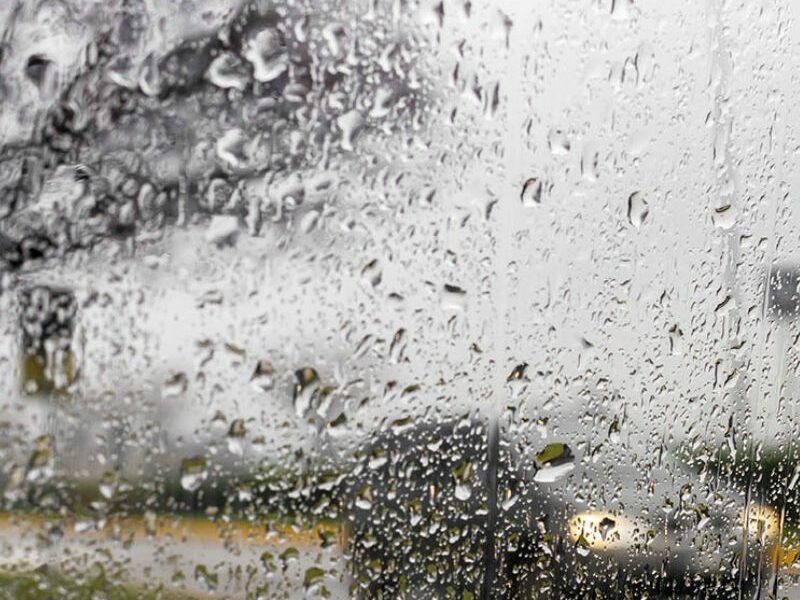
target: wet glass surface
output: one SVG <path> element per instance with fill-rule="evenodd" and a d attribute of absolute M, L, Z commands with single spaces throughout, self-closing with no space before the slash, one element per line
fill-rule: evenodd
<path fill-rule="evenodd" d="M 797 399 L 798 230 L 794 86 L 800 58 L 796 5 L 729 2 L 446 0 L 8 0 L 0 9 L 0 598 L 357 598 L 361 599 L 800 598 L 800 525 Z"/>

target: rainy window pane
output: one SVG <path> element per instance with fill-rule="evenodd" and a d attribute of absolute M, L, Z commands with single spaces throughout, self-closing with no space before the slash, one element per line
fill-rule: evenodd
<path fill-rule="evenodd" d="M 6 0 L 0 11 L 0 598 L 128 599 L 251 598 L 433 599 L 800 598 L 800 452 L 798 445 L 800 270 L 795 90 L 800 32 L 794 3 L 503 0 Z"/>

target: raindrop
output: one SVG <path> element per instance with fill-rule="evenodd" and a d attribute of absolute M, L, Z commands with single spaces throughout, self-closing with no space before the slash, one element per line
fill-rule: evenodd
<path fill-rule="evenodd" d="M 361 275 L 361 279 L 364 284 L 368 286 L 375 287 L 381 283 L 383 275 L 380 263 L 377 259 L 373 259 L 366 265 L 362 268 Z"/>
<path fill-rule="evenodd" d="M 313 566 L 306 569 L 303 580 L 303 586 L 307 589 L 313 586 L 321 581 L 325 574 L 325 571 L 319 567 Z"/>
<path fill-rule="evenodd" d="M 355 142 L 364 125 L 364 119 L 360 112 L 352 110 L 338 117 L 337 123 L 342 133 L 341 146 L 345 151 L 353 151 Z"/>
<path fill-rule="evenodd" d="M 376 471 L 380 469 L 385 466 L 389 462 L 389 458 L 386 452 L 381 449 L 375 449 L 372 453 L 367 465 L 370 470 Z"/>
<path fill-rule="evenodd" d="M 627 216 L 630 223 L 637 229 L 641 227 L 646 220 L 649 213 L 648 205 L 642 193 L 637 191 L 631 194 L 628 199 Z"/>
<path fill-rule="evenodd" d="M 217 156 L 230 167 L 237 168 L 243 167 L 247 163 L 247 158 L 244 153 L 245 137 L 241 129 L 235 128 L 229 130 L 217 140 L 216 148 Z"/>
<path fill-rule="evenodd" d="M 151 510 L 147 510 L 144 514 L 144 518 L 145 532 L 147 536 L 152 537 L 156 536 L 157 530 L 157 513 Z"/>
<path fill-rule="evenodd" d="M 522 393 L 525 390 L 526 386 L 529 382 L 526 372 L 527 372 L 528 364 L 524 362 L 514 367 L 514 368 L 507 378 L 507 383 L 512 393 L 515 397 Z"/>
<path fill-rule="evenodd" d="M 441 303 L 443 309 L 447 311 L 458 312 L 463 312 L 466 307 L 467 292 L 463 289 L 457 286 L 449 284 L 445 284 L 443 288 Z"/>
<path fill-rule="evenodd" d="M 218 575 L 214 573 L 210 573 L 207 567 L 202 564 L 200 564 L 195 567 L 195 580 L 205 586 L 206 590 L 210 592 L 216 590 L 218 583 Z"/>
<path fill-rule="evenodd" d="M 554 130 L 551 130 L 548 136 L 548 147 L 553 155 L 559 156 L 568 154 L 571 148 L 571 144 L 565 132 L 559 128 Z"/>
<path fill-rule="evenodd" d="M 256 389 L 262 391 L 267 391 L 273 388 L 274 382 L 274 369 L 272 363 L 266 360 L 259 360 L 251 377 L 251 381 Z"/>
<path fill-rule="evenodd" d="M 472 464 L 468 461 L 464 461 L 457 467 L 452 470 L 453 475 L 456 484 L 455 489 L 455 498 L 461 501 L 466 501 L 472 496 L 472 489 L 470 485 L 470 480 L 472 472 Z"/>
<path fill-rule="evenodd" d="M 382 118 L 388 115 L 395 101 L 395 94 L 391 88 L 387 86 L 380 86 L 375 92 L 372 105 L 369 116 L 373 118 Z"/>
<path fill-rule="evenodd" d="M 333 23 L 326 26 L 323 30 L 322 34 L 323 38 L 326 42 L 330 54 L 335 57 L 340 55 L 343 50 L 343 45 L 345 41 L 346 32 L 343 26 L 337 23 Z"/>
<path fill-rule="evenodd" d="M 611 442 L 616 444 L 620 443 L 621 439 L 621 429 L 620 425 L 619 420 L 615 417 L 613 421 L 609 427 L 608 436 Z"/>
<path fill-rule="evenodd" d="M 368 484 L 360 487 L 356 494 L 355 501 L 355 505 L 356 507 L 366 511 L 371 510 L 372 506 L 372 491 Z"/>
<path fill-rule="evenodd" d="M 602 540 L 605 541 L 608 535 L 616 526 L 616 522 L 609 517 L 604 517 L 600 522 L 598 526 L 598 530 Z"/>
<path fill-rule="evenodd" d="M 35 441 L 36 446 L 29 459 L 26 477 L 27 481 L 33 483 L 39 483 L 47 481 L 53 476 L 54 470 L 54 456 L 53 441 L 50 435 L 44 435 L 37 438 Z"/>
<path fill-rule="evenodd" d="M 304 43 L 308 38 L 309 20 L 308 15 L 304 16 L 295 23 L 294 29 L 294 33 L 295 39 L 299 42 Z"/>
<path fill-rule="evenodd" d="M 727 203 L 714 208 L 713 217 L 713 221 L 716 227 L 723 230 L 728 230 L 732 228 L 736 222 L 736 211 L 730 203 Z"/>
<path fill-rule="evenodd" d="M 600 169 L 600 153 L 593 143 L 587 143 L 583 150 L 581 157 L 581 173 L 583 178 L 590 182 L 595 182 L 599 179 Z"/>
<path fill-rule="evenodd" d="M 235 242 L 239 229 L 238 217 L 230 215 L 214 215 L 211 220 L 205 233 L 205 238 L 207 242 L 219 246 Z"/>
<path fill-rule="evenodd" d="M 295 412 L 298 418 L 306 418 L 316 406 L 319 400 L 319 394 L 321 386 L 321 382 L 316 370 L 310 367 L 306 367 L 295 371 L 296 382 L 294 388 L 293 401 Z"/>
<path fill-rule="evenodd" d="M 269 551 L 265 551 L 261 554 L 260 559 L 262 565 L 267 573 L 271 573 L 276 570 L 277 566 L 275 563 L 275 558 L 273 554 Z"/>
<path fill-rule="evenodd" d="M 246 430 L 244 420 L 239 418 L 232 421 L 228 433 L 228 449 L 231 454 L 240 455 L 243 453 L 243 441 L 246 434 Z"/>
<path fill-rule="evenodd" d="M 118 483 L 118 479 L 116 473 L 107 471 L 101 479 L 98 485 L 98 489 L 101 495 L 107 500 L 111 500 L 117 491 Z"/>
<path fill-rule="evenodd" d="M 279 558 L 282 562 L 285 569 L 290 563 L 295 562 L 299 559 L 300 555 L 299 551 L 296 547 L 290 546 L 283 551 L 279 556 Z"/>
<path fill-rule="evenodd" d="M 145 60 L 140 69 L 138 80 L 139 87 L 144 94 L 150 97 L 155 97 L 159 95 L 161 91 L 161 87 L 160 72 L 157 60 L 155 54 L 150 54 Z"/>
<path fill-rule="evenodd" d="M 315 210 L 308 211 L 303 217 L 299 225 L 300 231 L 304 234 L 308 234 L 312 232 L 317 226 L 320 220 L 320 213 Z"/>
<path fill-rule="evenodd" d="M 231 438 L 235 438 L 239 439 L 243 438 L 246 434 L 246 430 L 244 420 L 239 418 L 232 421 L 227 435 Z"/>
<path fill-rule="evenodd" d="M 534 476 L 534 481 L 541 483 L 553 483 L 564 477 L 574 469 L 574 457 L 571 451 L 567 445 L 562 443 L 550 443 L 542 451 L 536 454 L 535 459 L 537 470 Z"/>
<path fill-rule="evenodd" d="M 800 463 L 794 467 L 794 470 L 790 481 L 788 485 L 788 490 L 793 490 L 797 485 L 799 479 L 800 481 Z"/>
<path fill-rule="evenodd" d="M 212 212 L 218 211 L 227 205 L 231 196 L 233 191 L 231 185 L 225 180 L 221 178 L 214 178 L 209 184 L 206 193 L 206 208 Z"/>
<path fill-rule="evenodd" d="M 278 78 L 288 69 L 289 59 L 279 32 L 271 27 L 261 31 L 247 42 L 243 55 L 253 66 L 253 77 L 260 82 L 270 82 Z"/>
<path fill-rule="evenodd" d="M 470 498 L 472 494 L 472 490 L 470 486 L 466 484 L 460 483 L 456 485 L 455 492 L 455 496 L 458 500 L 462 501 L 466 501 Z"/>
<path fill-rule="evenodd" d="M 531 177 L 525 181 L 520 195 L 523 206 L 530 208 L 537 206 L 541 203 L 542 193 L 542 181 L 535 177 Z"/>
<path fill-rule="evenodd" d="M 575 543 L 576 552 L 583 557 L 587 557 L 590 553 L 591 549 L 591 545 L 587 538 L 581 533 Z"/>
<path fill-rule="evenodd" d="M 23 465 L 15 464 L 10 464 L 5 469 L 6 478 L 3 492 L 6 499 L 12 502 L 20 500 L 24 497 L 24 492 L 23 485 L 26 480 L 27 474 L 26 469 Z"/>
<path fill-rule="evenodd" d="M 233 89 L 244 90 L 247 84 L 247 77 L 240 59 L 234 53 L 222 53 L 212 61 L 209 67 L 207 75 L 208 80 L 214 85 L 223 89 Z"/>
<path fill-rule="evenodd" d="M 178 396 L 184 393 L 188 387 L 188 378 L 182 371 L 171 376 L 164 384 L 162 388 L 162 398 L 168 398 Z"/>
<path fill-rule="evenodd" d="M 403 359 L 406 346 L 406 330 L 401 328 L 396 331 L 392 338 L 390 345 L 389 352 L 390 360 L 395 363 L 400 363 Z"/>
<path fill-rule="evenodd" d="M 674 355 L 681 355 L 683 352 L 683 332 L 677 324 L 674 324 L 669 331 L 669 335 L 670 353 Z"/>
<path fill-rule="evenodd" d="M 183 489 L 190 492 L 194 492 L 199 489 L 208 476 L 206 459 L 202 456 L 198 455 L 193 457 L 183 459 L 181 462 L 180 484 Z"/>
<path fill-rule="evenodd" d="M 526 372 L 528 364 L 524 362 L 514 367 L 514 368 L 507 378 L 507 382 L 511 383 L 517 381 L 527 380 Z"/>
<path fill-rule="evenodd" d="M 633 11 L 633 0 L 611 0 L 611 8 L 610 12 L 615 20 L 624 20 L 630 17 Z"/>
<path fill-rule="evenodd" d="M 42 92 L 46 91 L 53 86 L 54 69 L 51 61 L 39 55 L 31 55 L 28 59 L 25 69 L 25 74 Z"/>

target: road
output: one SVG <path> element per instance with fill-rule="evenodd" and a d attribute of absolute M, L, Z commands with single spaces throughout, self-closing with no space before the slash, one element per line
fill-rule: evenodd
<path fill-rule="evenodd" d="M 73 520 L 55 521 L 28 515 L 0 515 L 0 571 L 29 570 L 45 565 L 65 573 L 85 573 L 88 569 L 102 566 L 110 580 L 153 590 L 160 588 L 198 599 L 263 597 L 274 598 L 348 598 L 348 586 L 341 539 L 336 527 L 332 525 L 302 529 L 283 525 L 214 522 L 198 517 L 160 517 L 155 520 L 138 518 L 115 519 L 88 530 L 85 523 Z M 777 598 L 800 600 L 800 582 L 796 573 L 785 570 Z"/>
<path fill-rule="evenodd" d="M 341 546 L 337 543 L 323 544 L 321 535 L 336 535 L 332 529 L 319 528 L 300 530 L 285 526 L 261 527 L 238 524 L 213 523 L 195 518 L 160 520 L 153 528 L 140 519 L 117 520 L 94 530 L 82 531 L 84 524 L 67 521 L 61 529 L 39 518 L 5 516 L 0 519 L 0 569 L 7 571 L 14 569 L 29 570 L 45 565 L 67 574 L 84 573 L 90 568 L 101 565 L 109 579 L 152 589 L 159 587 L 195 598 L 237 598 L 254 597 L 257 589 L 270 598 L 330 597 L 347 598 L 347 589 Z"/>

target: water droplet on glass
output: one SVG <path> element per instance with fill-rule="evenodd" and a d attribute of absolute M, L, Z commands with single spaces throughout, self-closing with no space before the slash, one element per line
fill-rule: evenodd
<path fill-rule="evenodd" d="M 442 291 L 441 304 L 443 309 L 447 311 L 458 312 L 462 312 L 466 309 L 467 296 L 467 292 L 463 289 L 457 286 L 449 284 L 445 284 Z"/>
<path fill-rule="evenodd" d="M 239 226 L 238 217 L 231 215 L 214 215 L 211 220 L 207 228 L 204 236 L 207 242 L 219 246 L 231 243 L 235 241 L 239 231 Z"/>
<path fill-rule="evenodd" d="M 649 213 L 648 205 L 642 193 L 637 191 L 631 194 L 628 199 L 628 203 L 627 212 L 628 220 L 632 225 L 638 229 L 643 225 Z"/>
<path fill-rule="evenodd" d="M 620 443 L 621 439 L 621 429 L 619 421 L 616 416 L 609 427 L 608 437 L 611 442 L 616 444 Z"/>
<path fill-rule="evenodd" d="M 329 51 L 332 56 L 337 57 L 342 53 L 346 35 L 346 31 L 343 25 L 336 23 L 332 23 L 323 28 L 322 35 L 326 43 Z"/>
<path fill-rule="evenodd" d="M 242 62 L 235 54 L 227 52 L 221 54 L 213 60 L 209 67 L 207 75 L 208 80 L 213 84 L 223 89 L 233 89 L 244 90 L 247 84 L 247 75 Z"/>
<path fill-rule="evenodd" d="M 194 577 L 197 582 L 203 584 L 206 591 L 211 592 L 217 589 L 218 583 L 218 575 L 209 571 L 206 565 L 200 564 L 195 567 Z"/>
<path fill-rule="evenodd" d="M 373 259 L 362 268 L 361 274 L 361 278 L 365 285 L 375 287 L 381 283 L 383 275 L 380 263 L 377 259 Z"/>
<path fill-rule="evenodd" d="M 256 389 L 262 391 L 267 391 L 273 388 L 274 382 L 274 369 L 272 363 L 266 360 L 259 360 L 251 377 L 251 381 Z"/>
<path fill-rule="evenodd" d="M 353 151 L 355 147 L 355 142 L 364 126 L 365 121 L 361 113 L 355 110 L 352 110 L 338 117 L 337 124 L 342 133 L 341 142 L 341 147 L 346 151 Z"/>
<path fill-rule="evenodd" d="M 531 177 L 524 182 L 520 198 L 524 207 L 531 208 L 541 204 L 542 194 L 542 181 L 535 177 Z"/>
<path fill-rule="evenodd" d="M 537 470 L 534 476 L 534 480 L 539 483 L 553 483 L 564 477 L 574 469 L 574 457 L 571 451 L 567 445 L 562 443 L 553 443 L 547 445 L 543 450 L 536 454 L 535 459 Z"/>
<path fill-rule="evenodd" d="M 736 214 L 737 212 L 730 203 L 725 203 L 713 209 L 713 221 L 715 226 L 723 230 L 730 230 L 736 222 Z"/>
<path fill-rule="evenodd" d="M 527 374 L 528 363 L 523 363 L 516 365 L 509 375 L 507 377 L 507 383 L 513 395 L 517 396 L 524 391 L 529 381 Z"/>
<path fill-rule="evenodd" d="M 107 500 L 111 500 L 117 491 L 118 483 L 118 478 L 116 473 L 112 472 L 107 472 L 102 477 L 98 485 L 98 489 L 101 495 Z"/>
<path fill-rule="evenodd" d="M 228 449 L 231 454 L 238 455 L 243 454 L 244 446 L 244 440 L 246 433 L 245 423 L 243 419 L 239 418 L 232 421 L 227 434 Z"/>
<path fill-rule="evenodd" d="M 393 90 L 387 86 L 380 86 L 375 92 L 372 104 L 372 107 L 369 114 L 371 118 L 379 119 L 387 116 L 390 112 L 396 98 Z"/>
<path fill-rule="evenodd" d="M 584 180 L 591 182 L 595 182 L 599 179 L 600 171 L 600 153 L 594 143 L 587 143 L 584 148 L 581 157 L 581 173 Z"/>
<path fill-rule="evenodd" d="M 183 489 L 190 492 L 194 492 L 199 489 L 208 476 L 206 459 L 202 456 L 198 455 L 193 457 L 183 459 L 181 463 L 180 484 Z"/>
<path fill-rule="evenodd" d="M 44 435 L 39 437 L 35 441 L 35 447 L 29 459 L 26 477 L 27 481 L 33 483 L 41 483 L 50 479 L 54 473 L 54 456 L 53 441 L 50 435 Z"/>
<path fill-rule="evenodd" d="M 288 69 L 289 59 L 279 32 L 271 27 L 261 31 L 247 41 L 243 54 L 244 58 L 253 65 L 253 77 L 260 82 L 270 82 L 278 78 Z"/>
<path fill-rule="evenodd" d="M 550 151 L 553 155 L 560 156 L 568 154 L 571 148 L 571 145 L 566 133 L 560 129 L 554 129 L 556 130 L 551 130 L 548 136 L 548 144 Z"/>
<path fill-rule="evenodd" d="M 469 485 L 462 483 L 456 484 L 455 492 L 455 496 L 458 500 L 462 501 L 466 501 L 471 497 L 472 493 L 472 489 Z"/>
<path fill-rule="evenodd" d="M 683 352 L 683 332 L 677 324 L 671 327 L 669 331 L 669 335 L 670 353 L 674 355 L 681 355 Z"/>
<path fill-rule="evenodd" d="M 171 376 L 164 384 L 162 388 L 162 398 L 168 398 L 178 396 L 184 393 L 188 387 L 188 379 L 185 373 L 179 372 Z"/>
<path fill-rule="evenodd" d="M 616 521 L 608 517 L 603 517 L 598 525 L 598 529 L 600 536 L 603 541 L 606 541 L 608 535 L 616 526 Z"/>
<path fill-rule="evenodd" d="M 790 481 L 788 485 L 788 490 L 794 490 L 797 484 L 800 479 L 800 463 L 794 467 L 792 476 Z"/>
<path fill-rule="evenodd" d="M 578 538 L 575 543 L 576 552 L 583 557 L 587 557 L 590 553 L 591 549 L 591 545 L 587 538 L 582 534 Z"/>
<path fill-rule="evenodd" d="M 303 579 L 303 586 L 307 589 L 319 583 L 325 575 L 325 571 L 319 567 L 313 566 L 306 569 Z"/>
<path fill-rule="evenodd" d="M 310 367 L 306 367 L 295 371 L 296 382 L 294 388 L 293 402 L 295 411 L 298 418 L 306 418 L 315 408 L 319 401 L 319 394 L 321 386 L 321 382 L 316 370 Z"/>
<path fill-rule="evenodd" d="M 217 141 L 216 146 L 216 152 L 218 157 L 227 165 L 235 169 L 243 167 L 247 162 L 247 158 L 245 154 L 245 145 L 246 139 L 243 131 L 237 128 L 233 128 L 224 133 Z"/>
<path fill-rule="evenodd" d="M 393 336 L 390 344 L 389 353 L 390 360 L 395 363 L 400 363 L 403 359 L 406 346 L 406 330 L 401 328 L 397 330 Z"/>

